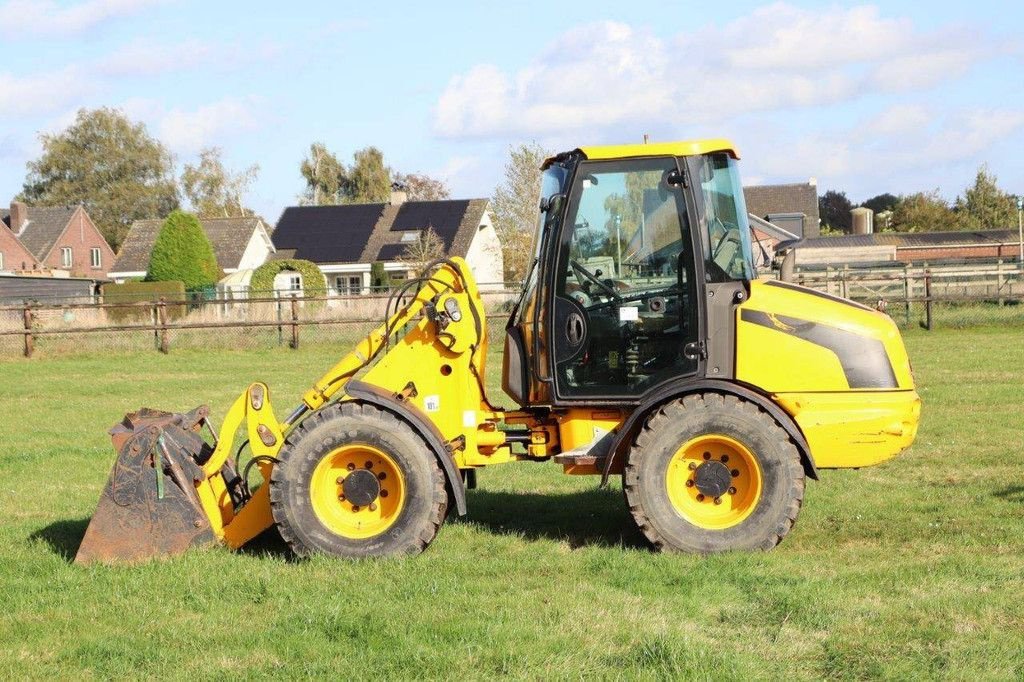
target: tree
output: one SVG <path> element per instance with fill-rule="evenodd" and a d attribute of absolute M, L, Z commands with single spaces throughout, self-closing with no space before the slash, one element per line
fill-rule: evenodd
<path fill-rule="evenodd" d="M 892 229 L 898 232 L 921 232 L 951 230 L 960 229 L 960 224 L 957 216 L 951 209 L 949 205 L 941 196 L 938 189 L 927 192 L 921 192 L 901 197 L 894 209 L 891 222 Z"/>
<path fill-rule="evenodd" d="M 420 234 L 418 239 L 408 244 L 398 260 L 405 264 L 419 275 L 423 275 L 427 265 L 436 260 L 445 256 L 444 243 L 432 228 L 428 228 Z"/>
<path fill-rule="evenodd" d="M 423 174 L 414 173 L 406 174 L 395 172 L 392 177 L 393 182 L 404 187 L 409 200 L 422 201 L 444 200 L 450 198 L 450 190 L 444 181 L 435 179 Z"/>
<path fill-rule="evenodd" d="M 852 217 L 850 213 L 853 205 L 844 192 L 829 190 L 819 197 L 819 216 L 823 225 L 849 234 L 852 230 Z"/>
<path fill-rule="evenodd" d="M 344 189 L 342 203 L 381 203 L 389 201 L 392 183 L 390 170 L 385 166 L 382 152 L 378 148 L 371 146 L 355 152 L 353 165 L 347 170 L 348 181 Z"/>
<path fill-rule="evenodd" d="M 315 205 L 329 205 L 341 203 L 343 191 L 348 182 L 347 171 L 343 163 L 320 142 L 315 142 L 310 145 L 309 156 L 300 163 L 300 172 L 306 182 L 306 188 L 300 199 L 300 203 Z"/>
<path fill-rule="evenodd" d="M 82 204 L 104 236 L 115 250 L 120 246 L 130 226 L 135 220 L 167 215 L 178 206 L 178 191 L 173 172 L 172 155 L 162 144 L 150 136 L 142 123 L 134 123 L 119 111 L 111 108 L 100 108 L 95 110 L 80 109 L 74 122 L 61 133 L 40 135 L 43 151 L 41 156 L 27 164 L 28 172 L 20 198 L 30 204 L 41 206 Z"/>
<path fill-rule="evenodd" d="M 145 281 L 182 281 L 188 290 L 203 288 L 215 284 L 221 275 L 212 247 L 198 219 L 193 215 L 180 210 L 175 210 L 165 220 L 154 244 Z"/>
<path fill-rule="evenodd" d="M 984 163 L 978 170 L 974 184 L 966 189 L 963 196 L 957 198 L 954 208 L 962 229 L 999 229 L 1016 225 L 1017 215 L 1015 197 L 1005 192 L 998 186 L 996 177 Z"/>
<path fill-rule="evenodd" d="M 533 232 L 538 220 L 539 208 L 540 166 L 549 154 L 536 142 L 509 148 L 509 159 L 504 168 L 504 180 L 495 190 L 491 204 L 493 223 L 502 248 L 504 263 L 504 279 L 509 282 L 520 282 L 524 279 L 529 265 Z"/>
<path fill-rule="evenodd" d="M 195 166 L 186 164 L 181 177 L 182 189 L 192 208 L 200 217 L 238 217 L 250 216 L 255 213 L 242 205 L 242 198 L 258 175 L 259 166 L 255 164 L 237 173 L 232 173 L 225 168 L 222 159 L 222 151 L 218 146 L 201 149 L 199 165 Z"/>
<path fill-rule="evenodd" d="M 883 212 L 893 210 L 899 202 L 899 197 L 889 193 L 884 193 L 875 196 L 863 202 L 861 206 L 871 209 L 876 215 Z"/>

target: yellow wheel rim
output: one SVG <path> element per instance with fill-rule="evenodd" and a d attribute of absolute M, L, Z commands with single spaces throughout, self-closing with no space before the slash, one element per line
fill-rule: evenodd
<path fill-rule="evenodd" d="M 366 539 L 383 533 L 394 524 L 403 509 L 406 495 L 404 478 L 398 465 L 392 457 L 377 448 L 364 444 L 348 444 L 332 451 L 322 458 L 314 470 L 310 486 L 310 494 L 314 513 L 327 528 L 338 535 L 352 539 Z"/>
<path fill-rule="evenodd" d="M 758 462 L 751 450 L 739 441 L 725 435 L 707 434 L 693 439 L 682 445 L 671 458 L 666 475 L 666 487 L 672 507 L 689 523 L 704 529 L 720 530 L 736 526 L 748 518 L 759 502 L 762 491 L 762 472 Z"/>

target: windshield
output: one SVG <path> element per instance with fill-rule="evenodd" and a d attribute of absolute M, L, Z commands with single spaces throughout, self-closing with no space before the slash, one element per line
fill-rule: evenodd
<path fill-rule="evenodd" d="M 708 281 L 719 282 L 754 279 L 752 251 L 749 222 L 736 161 L 728 153 L 720 152 L 702 156 L 696 161 L 707 224 L 707 239 L 705 247 L 705 258 Z"/>
<path fill-rule="evenodd" d="M 542 172 L 537 204 L 538 217 L 531 250 L 531 258 L 524 281 L 522 292 L 513 318 L 518 324 L 526 310 L 522 303 L 532 297 L 537 284 L 539 259 L 544 228 L 548 221 L 556 219 L 561 209 L 561 204 L 551 208 L 554 210 L 545 210 L 538 207 L 549 206 L 552 198 L 563 193 L 571 171 L 567 165 L 556 162 Z"/>

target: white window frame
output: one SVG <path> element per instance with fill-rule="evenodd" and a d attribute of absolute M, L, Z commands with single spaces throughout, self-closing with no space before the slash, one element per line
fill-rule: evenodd
<path fill-rule="evenodd" d="M 0 251 L 0 270 L 1 272 L 4 268 L 4 253 Z"/>
<path fill-rule="evenodd" d="M 362 289 L 362 279 L 361 275 L 350 275 L 340 274 L 335 276 L 335 289 L 338 295 L 357 295 L 361 293 Z"/>
<path fill-rule="evenodd" d="M 71 268 L 73 265 L 73 252 L 71 247 L 61 247 L 61 262 L 62 268 Z"/>
<path fill-rule="evenodd" d="M 289 291 L 302 291 L 302 279 L 301 274 L 294 274 L 289 277 Z"/>
<path fill-rule="evenodd" d="M 102 268 L 102 253 L 100 247 L 92 247 L 90 250 L 90 257 L 91 267 L 94 269 L 98 269 Z"/>

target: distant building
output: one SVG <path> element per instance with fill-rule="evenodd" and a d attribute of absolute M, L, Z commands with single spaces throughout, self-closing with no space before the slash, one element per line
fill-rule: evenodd
<path fill-rule="evenodd" d="M 313 261 L 325 275 L 330 289 L 337 293 L 352 294 L 366 292 L 371 286 L 371 267 L 378 262 L 392 279 L 409 277 L 411 267 L 401 259 L 408 246 L 418 241 L 428 228 L 441 239 L 445 255 L 465 258 L 481 289 L 502 288 L 503 260 L 500 245 L 489 214 L 487 199 L 426 201 L 404 201 L 404 193 L 394 192 L 390 203 L 289 207 L 284 210 L 272 235 L 278 258 L 295 258 Z"/>
<path fill-rule="evenodd" d="M 268 226 L 259 217 L 240 217 L 236 218 L 201 218 L 200 223 L 211 244 L 219 266 L 226 275 L 257 268 L 265 262 L 275 251 Z M 164 220 L 139 220 L 133 223 L 119 252 L 109 277 L 121 283 L 128 279 L 144 277 L 148 269 L 152 250 Z"/>
<path fill-rule="evenodd" d="M 747 210 L 751 214 L 802 238 L 820 236 L 820 220 L 816 179 L 811 179 L 807 183 L 749 186 L 743 188 Z"/>
<path fill-rule="evenodd" d="M 52 274 L 91 279 L 106 279 L 115 254 L 83 207 L 31 207 L 21 202 L 13 201 L 9 210 L 0 210 L 0 219 L 20 243 L 34 258 L 39 268 L 49 270 Z M 8 246 L 2 247 L 5 259 L 12 258 L 19 267 L 24 260 L 24 254 L 10 247 L 9 239 L 5 233 L 0 239 Z M 34 268 L 15 267 L 10 269 L 29 270 Z"/>
<path fill-rule="evenodd" d="M 998 230 L 903 233 L 881 233 L 820 237 L 782 244 L 783 249 L 791 247 L 795 250 L 795 265 L 827 264 L 834 265 L 888 261 L 911 263 L 945 260 L 962 260 L 975 258 L 996 259 L 1015 259 L 1019 253 L 1018 230 Z"/>

